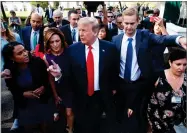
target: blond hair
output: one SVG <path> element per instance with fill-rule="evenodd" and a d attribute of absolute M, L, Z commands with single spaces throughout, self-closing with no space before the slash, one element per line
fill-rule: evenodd
<path fill-rule="evenodd" d="M 131 16 L 136 15 L 137 16 L 137 20 L 139 20 L 139 17 L 138 12 L 136 8 L 131 8 L 133 7 L 129 8 L 128 7 L 125 11 L 124 10 L 122 14 L 123 18 L 125 16 Z"/>

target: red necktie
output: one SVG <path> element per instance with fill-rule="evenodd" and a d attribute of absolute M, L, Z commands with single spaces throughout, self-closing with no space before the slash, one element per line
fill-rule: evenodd
<path fill-rule="evenodd" d="M 94 94 L 94 61 L 92 51 L 91 52 L 92 46 L 87 47 L 89 48 L 89 51 L 87 57 L 87 71 L 88 85 L 88 95 L 91 96 Z"/>

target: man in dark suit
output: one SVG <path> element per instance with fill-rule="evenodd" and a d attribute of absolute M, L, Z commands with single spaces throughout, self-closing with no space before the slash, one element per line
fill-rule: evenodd
<path fill-rule="evenodd" d="M 63 33 L 65 37 L 65 39 L 68 45 L 70 45 L 76 42 L 80 41 L 79 34 L 77 26 L 77 23 L 79 19 L 79 15 L 76 10 L 70 10 L 68 13 L 68 17 L 70 24 L 64 26 L 59 29 L 63 32 Z"/>
<path fill-rule="evenodd" d="M 80 17 L 80 18 L 85 17 L 86 17 L 86 12 L 82 10 L 82 6 L 80 5 L 81 6 L 77 6 L 75 9 L 78 13 Z"/>
<path fill-rule="evenodd" d="M 31 51 L 31 54 L 35 49 L 37 44 L 40 44 L 40 50 L 38 51 L 43 52 L 44 52 L 43 34 L 42 25 L 42 17 L 39 13 L 35 12 L 33 13 L 32 13 L 30 21 L 31 25 L 32 26 L 27 26 L 22 29 L 22 39 L 25 46 L 25 49 L 29 51 Z"/>
<path fill-rule="evenodd" d="M 170 45 L 177 46 L 181 46 L 186 47 L 186 38 L 175 36 L 158 36 L 153 34 L 146 30 L 136 30 L 139 20 L 138 14 L 135 8 L 127 8 L 123 13 L 123 22 L 124 26 L 125 34 L 123 33 L 113 38 L 113 42 L 114 42 L 120 54 L 119 55 L 118 59 L 120 59 L 119 70 L 120 68 L 119 79 L 119 88 L 117 91 L 117 110 L 118 110 L 117 114 L 120 114 L 119 119 L 121 123 L 123 128 L 121 132 L 126 133 L 126 132 L 135 133 L 147 133 L 147 129 L 146 125 L 148 124 L 146 116 L 147 105 L 147 101 L 150 96 L 151 90 L 154 86 L 155 81 L 156 81 L 153 68 L 152 67 L 152 62 L 151 51 L 154 46 L 161 46 L 165 45 L 166 46 Z"/>
<path fill-rule="evenodd" d="M 122 14 L 120 12 L 118 15 L 117 13 L 116 19 L 117 29 L 117 33 L 114 34 L 116 35 L 118 35 L 125 32 L 122 30 L 124 29 L 123 25 L 123 21 Z"/>
<path fill-rule="evenodd" d="M 53 13 L 54 9 L 50 7 L 52 6 L 50 5 L 48 5 L 48 8 L 46 10 L 45 17 L 46 17 L 48 22 L 50 23 L 54 22 L 53 19 Z"/>
<path fill-rule="evenodd" d="M 65 25 L 69 24 L 69 21 L 65 19 L 63 19 L 63 15 L 61 11 L 57 9 L 57 11 L 56 9 L 53 13 L 53 18 L 54 22 L 49 25 L 49 27 L 55 27 L 59 28 Z"/>
<path fill-rule="evenodd" d="M 118 73 L 118 68 L 117 50 L 113 44 L 109 42 L 97 39 L 98 27 L 98 21 L 94 18 L 89 17 L 85 17 L 80 19 L 78 23 L 78 27 L 80 34 L 81 42 L 76 43 L 72 45 L 68 48 L 68 65 L 66 72 L 61 74 L 60 70 L 58 65 L 54 63 L 51 67 L 50 65 L 48 69 L 54 77 L 59 78 L 59 84 L 64 81 L 69 81 L 70 88 L 73 93 L 73 98 L 72 96 L 73 104 L 73 110 L 75 118 L 75 122 L 74 133 L 101 133 L 100 129 L 101 123 L 101 116 L 104 110 L 106 112 L 106 116 L 108 124 L 107 128 L 108 132 L 112 133 L 111 128 L 116 125 L 114 121 L 115 115 L 113 100 L 113 91 L 116 86 L 116 80 Z"/>
<path fill-rule="evenodd" d="M 107 17 L 108 25 L 107 23 L 108 27 L 110 36 L 112 37 L 116 35 L 117 35 L 118 31 L 117 25 L 114 23 L 113 24 L 114 16 L 114 15 L 112 11 L 108 11 L 110 12 L 107 12 Z"/>

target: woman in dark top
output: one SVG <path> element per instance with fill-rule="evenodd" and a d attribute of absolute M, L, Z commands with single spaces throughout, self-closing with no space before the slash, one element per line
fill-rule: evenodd
<path fill-rule="evenodd" d="M 39 58 L 34 57 L 30 56 L 28 51 L 26 51 L 23 45 L 17 42 L 11 42 L 4 46 L 2 53 L 4 58 L 5 63 L 4 68 L 10 69 L 11 73 L 11 77 L 13 78 L 6 79 L 6 84 L 13 96 L 14 101 L 18 108 L 18 115 L 19 125 L 24 127 L 25 131 L 25 132 L 30 133 L 35 127 L 36 126 L 41 126 L 40 131 L 41 129 L 42 133 L 48 133 L 46 132 L 50 130 L 46 130 L 47 126 L 48 123 L 52 122 L 53 118 L 52 109 L 48 103 L 48 99 L 50 96 L 50 87 L 47 75 L 48 75 L 47 70 L 47 68 L 44 62 L 44 61 Z"/>
<path fill-rule="evenodd" d="M 45 35 L 44 39 L 45 39 L 45 53 L 44 59 L 48 67 L 53 64 L 52 63 L 51 60 L 52 60 L 58 64 L 62 70 L 61 69 L 62 73 L 65 73 L 66 64 L 67 60 L 66 53 L 67 43 L 65 42 L 65 38 L 61 31 L 59 29 L 55 28 L 50 28 L 46 31 Z M 69 133 L 72 133 L 73 125 L 73 116 L 72 109 L 71 94 L 68 90 L 65 84 L 62 83 L 59 87 L 57 83 L 56 86 L 54 82 L 55 80 L 50 74 L 49 76 L 50 82 L 52 86 L 53 94 L 54 94 L 55 102 L 57 106 L 61 103 L 61 105 L 65 106 L 66 110 L 67 122 L 68 127 L 69 125 Z"/>
<path fill-rule="evenodd" d="M 170 68 L 160 73 L 160 75 L 155 85 L 156 87 L 151 97 L 150 101 L 148 105 L 148 119 L 152 129 L 152 133 L 175 133 L 174 126 L 174 124 L 177 125 L 181 123 L 186 121 L 186 103 L 185 98 L 186 100 L 186 94 L 187 76 L 185 72 L 187 64 L 186 53 L 186 51 L 178 48 L 175 48 L 170 54 L 169 58 L 169 62 Z"/>

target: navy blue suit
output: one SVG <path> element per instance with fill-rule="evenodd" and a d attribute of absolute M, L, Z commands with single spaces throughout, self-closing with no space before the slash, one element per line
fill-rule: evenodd
<path fill-rule="evenodd" d="M 31 26 L 27 26 L 23 28 L 22 31 L 22 36 L 23 44 L 25 45 L 25 49 L 29 51 L 31 51 L 31 46 L 30 41 L 31 37 L 32 27 Z M 40 49 L 39 50 L 40 52 L 44 52 L 44 48 L 43 33 L 43 28 L 41 28 L 40 31 L 39 35 L 39 39 L 38 44 L 40 44 Z"/>
<path fill-rule="evenodd" d="M 176 42 L 175 41 L 177 36 L 156 36 L 155 34 L 151 33 L 147 30 L 137 30 L 136 37 L 136 45 L 135 43 L 136 50 L 137 60 L 141 73 L 140 77 L 137 81 L 133 82 L 128 82 L 124 80 L 121 78 L 119 78 L 119 88 L 117 91 L 118 99 L 117 104 L 119 108 L 117 108 L 119 112 L 123 114 L 124 116 L 124 109 L 126 113 L 128 108 L 130 108 L 134 110 L 133 115 L 129 118 L 126 117 L 124 129 L 129 131 L 130 132 L 135 133 L 137 132 L 142 133 L 146 132 L 146 119 L 148 118 L 145 118 L 146 114 L 147 104 L 146 100 L 148 99 L 151 92 L 151 90 L 154 86 L 155 78 L 155 72 L 152 63 L 153 63 L 152 56 L 152 50 L 154 50 L 154 46 L 158 46 L 157 47 L 158 50 L 160 45 L 160 49 L 163 49 L 163 45 L 167 46 L 171 45 L 176 46 Z M 120 59 L 122 41 L 123 39 L 124 33 L 113 37 L 113 43 L 115 43 L 119 53 L 120 53 L 118 59 Z"/>
<path fill-rule="evenodd" d="M 116 80 L 118 73 L 117 68 L 118 66 L 117 51 L 114 45 L 111 43 L 107 41 L 99 40 L 99 84 L 100 90 L 97 94 L 97 92 L 93 93 L 99 95 L 96 99 L 87 95 L 87 77 L 86 60 L 85 45 L 80 42 L 78 42 L 72 45 L 68 48 L 68 65 L 66 73 L 62 74 L 64 76 L 60 79 L 62 80 L 69 81 L 69 85 L 73 94 L 73 111 L 75 115 L 75 133 L 95 133 L 99 133 L 100 119 L 103 111 L 105 111 L 108 119 L 110 119 L 108 121 L 111 125 L 111 123 L 114 122 L 115 115 L 112 90 L 117 88 L 116 87 Z M 90 104 L 96 104 L 92 102 L 99 101 L 99 105 L 97 105 L 91 109 L 89 108 Z M 110 127 L 114 126 L 114 124 Z"/>
<path fill-rule="evenodd" d="M 69 24 L 62 26 L 60 29 L 63 33 L 65 37 L 65 40 L 69 46 L 70 45 L 73 44 L 73 40 L 71 34 L 70 24 Z M 79 40 L 80 42 L 80 38 L 79 36 Z"/>

